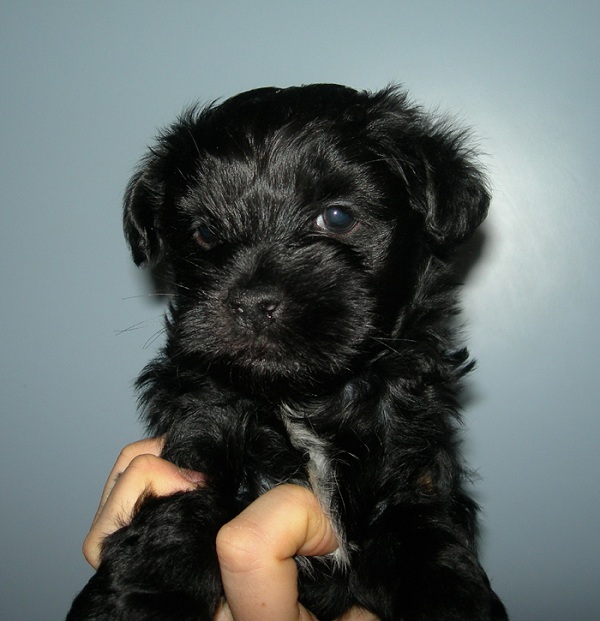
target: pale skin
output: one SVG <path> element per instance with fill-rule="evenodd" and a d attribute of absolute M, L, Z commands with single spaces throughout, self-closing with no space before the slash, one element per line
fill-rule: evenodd
<path fill-rule="evenodd" d="M 328 554 L 337 548 L 337 542 L 329 521 L 321 510 L 315 497 L 309 490 L 295 485 L 282 485 L 266 493 L 220 530 L 217 537 L 217 550 L 226 598 L 216 615 L 214 621 L 319 621 L 298 602 L 296 563 L 292 558 L 297 554 L 308 556 Z M 160 438 L 140 440 L 125 447 L 121 452 L 110 474 L 103 491 L 99 507 L 83 545 L 84 556 L 95 570 L 99 565 L 102 539 L 129 521 L 137 501 L 145 494 L 163 495 L 194 490 L 203 484 L 204 478 L 200 473 L 184 470 L 159 457 L 163 443 Z M 364 609 L 352 608 L 337 621 L 378 621 L 377 617 Z"/>

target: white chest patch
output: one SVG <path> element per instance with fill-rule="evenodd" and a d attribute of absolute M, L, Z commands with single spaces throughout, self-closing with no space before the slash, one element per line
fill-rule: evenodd
<path fill-rule="evenodd" d="M 340 567 L 349 564 L 348 544 L 344 530 L 339 520 L 338 497 L 336 493 L 338 486 L 331 450 L 327 442 L 315 434 L 304 422 L 293 417 L 284 415 L 284 422 L 293 446 L 297 449 L 305 452 L 309 455 L 308 470 L 309 483 L 325 514 L 329 517 L 338 541 L 338 549 L 329 555 Z"/>

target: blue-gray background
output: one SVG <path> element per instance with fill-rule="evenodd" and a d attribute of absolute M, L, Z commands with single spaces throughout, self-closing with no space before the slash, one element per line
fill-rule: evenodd
<path fill-rule="evenodd" d="M 149 297 L 145 280 L 130 262 L 120 228 L 120 200 L 128 175 L 155 131 L 192 100 L 206 101 L 253 87 L 331 81 L 374 90 L 392 81 L 403 81 L 417 100 L 457 115 L 477 129 L 495 192 L 482 258 L 469 275 L 464 300 L 469 345 L 480 363 L 474 374 L 465 435 L 467 457 L 481 476 L 475 487 L 483 508 L 482 555 L 490 576 L 516 621 L 596 621 L 600 616 L 600 426 L 597 401 L 600 341 L 599 306 L 600 6 L 597 1 L 550 2 L 461 0 L 378 1 L 278 0 L 41 2 L 3 0 L 0 6 L 0 210 L 1 307 L 0 532 L 0 618 L 7 621 L 62 619 L 70 600 L 91 573 L 79 552 L 106 476 L 122 445 L 140 437 L 131 382 L 159 344 L 161 306 Z"/>

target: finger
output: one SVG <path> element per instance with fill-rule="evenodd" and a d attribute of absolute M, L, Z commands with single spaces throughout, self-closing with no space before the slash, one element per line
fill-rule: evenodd
<path fill-rule="evenodd" d="M 379 617 L 378 617 L 371 612 L 362 608 L 354 607 L 337 619 L 336 621 L 379 621 Z"/>
<path fill-rule="evenodd" d="M 340 617 L 335 620 L 337 621 L 380 621 L 380 619 L 373 613 L 362 608 L 357 607 L 353 607 Z M 223 601 L 220 605 L 218 610 L 213 620 L 214 621 L 235 621 L 232 615 L 232 613 L 226 601 Z M 314 619 L 314 617 L 309 616 L 308 619 Z"/>
<path fill-rule="evenodd" d="M 131 518 L 136 504 L 143 495 L 150 494 L 162 496 L 182 491 L 191 491 L 203 482 L 203 475 L 181 469 L 169 462 L 151 454 L 144 454 L 134 457 L 112 488 L 83 544 L 83 554 L 92 567 L 97 568 L 100 563 L 101 544 L 104 538 L 129 522 Z"/>
<path fill-rule="evenodd" d="M 337 542 L 331 524 L 322 511 L 314 495 L 307 489 L 293 485 L 282 485 L 264 494 L 233 520 L 222 528 L 217 537 L 217 549 L 227 602 L 235 621 L 303 621 L 315 618 L 298 603 L 297 570 L 293 557 L 297 554 L 309 556 L 326 554 L 337 549 Z"/>
<path fill-rule="evenodd" d="M 339 617 L 334 621 L 380 621 L 380 619 L 373 613 L 362 608 L 357 607 L 353 607 L 340 617 Z M 227 602 L 223 601 L 221 604 L 213 620 L 214 621 L 235 621 Z M 309 615 L 308 619 L 313 619 L 315 618 Z"/>
<path fill-rule="evenodd" d="M 136 457 L 145 454 L 159 456 L 162 450 L 164 443 L 163 437 L 145 439 L 129 444 L 123 448 L 112 469 L 103 490 L 98 508 L 91 525 L 93 525 L 97 519 L 118 479 Z"/>
<path fill-rule="evenodd" d="M 380 621 L 380 619 L 373 613 L 362 608 L 354 607 L 335 620 L 338 621 Z M 213 621 L 236 621 L 233 617 L 227 602 L 223 602 L 215 616 Z M 314 619 L 314 617 L 309 616 L 308 619 Z"/>

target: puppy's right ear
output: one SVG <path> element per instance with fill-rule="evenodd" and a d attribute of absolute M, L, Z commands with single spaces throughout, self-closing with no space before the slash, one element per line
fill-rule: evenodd
<path fill-rule="evenodd" d="M 184 191 L 189 178 L 193 176 L 198 159 L 202 154 L 201 132 L 197 131 L 198 122 L 210 113 L 211 107 L 201 108 L 195 105 L 185 109 L 175 123 L 158 133 L 157 138 L 128 184 L 124 197 L 124 211 L 123 218 L 125 234 L 130 246 L 134 262 L 138 265 L 145 264 L 151 267 L 156 267 L 165 261 L 164 220 L 175 196 Z"/>
<path fill-rule="evenodd" d="M 125 235 L 131 249 L 133 259 L 136 265 L 146 264 L 153 267 L 159 263 L 163 253 L 163 246 L 158 229 L 158 215 L 164 199 L 164 181 L 160 180 L 152 169 L 154 168 L 151 155 L 143 164 L 130 181 L 125 192 L 123 221 Z"/>

